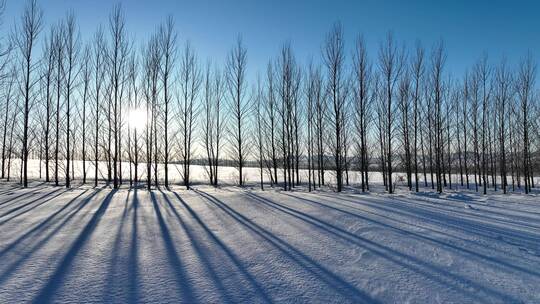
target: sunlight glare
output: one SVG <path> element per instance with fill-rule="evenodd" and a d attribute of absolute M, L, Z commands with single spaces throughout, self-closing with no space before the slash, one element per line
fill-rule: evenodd
<path fill-rule="evenodd" d="M 129 128 L 139 130 L 143 130 L 146 125 L 146 112 L 144 109 L 140 108 L 134 108 L 129 111 L 128 116 Z"/>

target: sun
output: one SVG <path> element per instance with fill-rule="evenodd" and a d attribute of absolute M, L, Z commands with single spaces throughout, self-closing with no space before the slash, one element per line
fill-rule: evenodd
<path fill-rule="evenodd" d="M 134 108 L 129 110 L 128 114 L 128 118 L 129 128 L 137 130 L 141 130 L 145 128 L 146 124 L 146 112 L 144 109 L 140 108 Z"/>

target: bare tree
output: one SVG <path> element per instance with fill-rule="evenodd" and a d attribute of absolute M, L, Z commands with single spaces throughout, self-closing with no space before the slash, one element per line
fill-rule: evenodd
<path fill-rule="evenodd" d="M 457 98 L 455 94 L 456 89 L 452 86 L 452 82 L 449 78 L 447 81 L 447 85 L 444 91 L 444 101 L 445 111 L 443 119 L 443 125 L 446 132 L 445 137 L 446 137 L 443 141 L 443 145 L 446 149 L 445 148 L 446 156 L 446 160 L 443 166 L 443 172 L 444 176 L 448 175 L 448 184 L 446 184 L 446 178 L 444 186 L 448 185 L 449 189 L 452 189 L 452 137 L 451 128 L 452 130 L 451 113 L 454 111 L 453 106 L 455 103 L 454 99 Z"/>
<path fill-rule="evenodd" d="M 261 81 L 259 74 L 257 77 L 257 85 L 254 90 L 255 110 L 254 112 L 256 129 L 256 135 L 257 139 L 256 141 L 258 156 L 258 162 L 260 177 L 260 186 L 261 190 L 264 190 L 264 170 L 263 172 L 265 155 L 264 153 L 265 147 L 263 139 L 263 115 L 262 111 L 263 103 L 263 93 Z"/>
<path fill-rule="evenodd" d="M 413 141 L 414 163 L 415 187 L 415 191 L 418 192 L 419 190 L 418 163 L 418 144 L 420 123 L 420 111 L 418 107 L 422 105 L 421 98 L 422 95 L 421 90 L 422 86 L 421 85 L 423 78 L 425 70 L 424 63 L 424 50 L 422 46 L 417 42 L 415 51 L 415 55 L 412 60 L 411 65 L 411 69 L 413 76 L 414 87 L 413 98 L 414 107 L 413 112 L 413 123 L 414 137 Z M 424 173 L 424 178 L 425 182 L 428 182 L 425 175 Z"/>
<path fill-rule="evenodd" d="M 395 92 L 394 92 L 396 84 L 403 70 L 405 52 L 397 47 L 393 37 L 392 33 L 388 33 L 387 38 L 385 43 L 381 44 L 379 51 L 379 68 L 381 75 L 385 92 L 385 102 L 386 106 L 385 112 L 386 120 L 385 124 L 386 130 L 385 134 L 386 154 L 386 174 L 388 190 L 389 193 L 393 193 L 392 178 L 392 156 L 393 152 L 392 147 L 393 134 L 392 136 L 393 126 L 393 118 L 394 106 L 392 102 Z"/>
<path fill-rule="evenodd" d="M 103 86 L 106 70 L 105 45 L 103 31 L 100 26 L 94 35 L 93 44 L 92 69 L 94 84 L 93 82 L 94 105 L 94 126 L 95 130 L 94 137 L 94 186 L 97 187 L 98 183 L 99 161 L 99 145 L 100 139 L 99 134 L 101 122 L 100 110 L 102 99 L 101 100 Z"/>
<path fill-rule="evenodd" d="M 122 9 L 120 5 L 116 5 L 109 17 L 109 29 L 111 37 L 111 44 L 108 50 L 107 55 L 110 66 L 110 79 L 112 88 L 113 108 L 112 119 L 113 123 L 114 141 L 113 172 L 113 186 L 117 189 L 121 181 L 121 127 L 121 108 L 125 68 L 126 68 L 129 51 L 129 43 L 125 28 L 125 18 Z"/>
<path fill-rule="evenodd" d="M 379 167 L 382 173 L 383 181 L 386 191 L 389 191 L 389 185 L 387 175 L 387 159 L 387 137 L 386 135 L 387 129 L 386 125 L 387 121 L 386 116 L 386 112 L 387 108 L 385 98 L 385 92 L 383 86 L 379 84 L 382 82 L 379 78 L 377 73 L 374 79 L 374 94 L 376 102 L 375 108 L 377 121 L 376 120 L 377 137 L 379 144 L 379 159 L 380 163 Z"/>
<path fill-rule="evenodd" d="M 520 172 L 519 168 L 520 164 L 519 159 L 519 153 L 518 153 L 520 138 L 518 131 L 521 127 L 519 123 L 518 113 L 520 112 L 517 101 L 518 98 L 514 98 L 509 108 L 508 115 L 509 128 L 508 133 L 510 134 L 509 138 L 509 142 L 510 150 L 509 152 L 511 177 L 512 191 L 516 191 L 516 183 L 519 189 L 520 186 Z"/>
<path fill-rule="evenodd" d="M 524 189 L 526 194 L 530 193 L 532 186 L 532 177 L 531 168 L 532 166 L 530 152 L 530 143 L 531 141 L 529 137 L 531 124 L 531 119 L 533 91 L 536 75 L 536 63 L 532 60 L 532 56 L 529 52 L 526 57 L 521 61 L 518 69 L 516 83 L 516 90 L 520 106 L 520 118 L 522 142 L 522 168 L 524 179 Z"/>
<path fill-rule="evenodd" d="M 24 102 L 23 116 L 24 122 L 23 131 L 22 146 L 23 176 L 23 187 L 28 187 L 28 138 L 31 102 L 34 98 L 33 88 L 40 78 L 33 79 L 32 75 L 36 68 L 36 64 L 33 61 L 33 53 L 38 36 L 42 28 L 43 20 L 43 13 L 36 0 L 28 0 L 21 19 L 20 28 L 17 28 L 16 43 L 21 56 L 21 63 L 24 74 L 22 80 L 24 84 L 22 95 Z"/>
<path fill-rule="evenodd" d="M 313 160 L 315 148 L 315 133 L 314 135 L 315 127 L 315 116 L 314 118 L 317 94 L 320 89 L 317 85 L 316 69 L 311 61 L 308 70 L 307 81 L 306 79 L 305 86 L 306 101 L 307 111 L 307 151 L 308 173 L 308 191 L 311 192 L 312 188 L 316 187 L 314 167 L 314 162 Z"/>
<path fill-rule="evenodd" d="M 469 119 L 469 98 L 470 100 L 469 87 L 468 75 L 466 72 L 463 84 L 463 90 L 461 106 L 461 126 L 463 137 L 463 151 L 464 149 L 463 158 L 463 163 L 465 172 L 466 186 L 468 190 L 470 188 L 469 177 L 468 154 L 469 156 L 469 142 L 467 139 L 470 124 Z"/>
<path fill-rule="evenodd" d="M 14 120 L 15 115 L 11 112 L 17 112 L 12 109 L 16 106 L 14 99 L 15 99 L 15 82 L 17 81 L 15 68 L 14 66 L 11 72 L 10 72 L 5 85 L 4 90 L 4 107 L 3 109 L 5 113 L 3 123 L 2 150 L 2 164 L 1 177 L 2 179 L 6 177 L 6 159 L 11 157 L 7 154 L 9 153 L 11 144 L 10 144 L 12 136 L 11 134 L 10 139 L 8 143 L 7 139 L 8 133 L 8 129 L 11 130 L 10 134 L 13 132 L 13 127 L 10 128 L 10 120 Z M 9 171 L 9 163 L 7 169 Z"/>
<path fill-rule="evenodd" d="M 141 98 L 140 93 L 141 89 L 139 86 L 138 76 L 139 72 L 138 61 L 135 53 L 133 53 L 129 62 L 129 66 L 128 81 L 129 85 L 128 94 L 128 98 L 131 102 L 131 111 L 141 111 Z M 128 135 L 128 147 L 130 163 L 132 163 L 134 168 L 134 173 L 131 177 L 131 165 L 130 168 L 130 180 L 132 185 L 138 186 L 139 176 L 138 170 L 140 155 L 139 130 L 140 126 L 128 126 L 128 130 L 133 130 Z M 133 138 L 133 144 L 131 141 Z"/>
<path fill-rule="evenodd" d="M 362 193 L 369 189 L 369 177 L 368 173 L 369 169 L 368 154 L 368 139 L 370 119 L 372 111 L 369 93 L 371 78 L 372 68 L 368 58 L 367 49 L 363 37 L 359 36 L 356 42 L 356 46 L 353 55 L 354 85 L 355 83 L 354 95 L 356 108 L 356 126 L 358 131 L 359 143 L 359 157 L 360 163 L 359 167 L 361 176 L 361 183 Z"/>
<path fill-rule="evenodd" d="M 287 42 L 282 48 L 279 56 L 276 62 L 276 70 L 280 73 L 275 77 L 279 80 L 276 85 L 279 92 L 280 103 L 277 111 L 281 119 L 281 125 L 279 129 L 281 151 L 283 164 L 283 178 L 285 190 L 291 190 L 295 182 L 295 174 L 297 173 L 295 163 L 298 159 L 297 138 L 298 113 L 297 108 L 300 83 L 300 71 L 290 46 Z"/>
<path fill-rule="evenodd" d="M 422 138 L 427 138 L 427 152 L 428 164 L 424 161 L 423 168 L 429 167 L 429 171 L 430 179 L 431 189 L 435 189 L 434 176 L 433 164 L 434 156 L 433 158 L 434 144 L 434 137 L 435 139 L 434 130 L 435 120 L 434 116 L 433 95 L 432 97 L 429 81 L 427 81 L 424 90 L 424 95 L 425 105 L 423 113 L 427 121 L 427 128 L 425 128 L 424 134 Z"/>
<path fill-rule="evenodd" d="M 180 78 L 181 100 L 179 99 L 181 135 L 181 155 L 183 163 L 183 178 L 184 184 L 189 190 L 190 184 L 190 170 L 194 138 L 194 130 L 196 118 L 198 111 L 198 106 L 196 103 L 202 82 L 201 72 L 199 66 L 198 60 L 194 51 L 189 42 L 187 42 L 180 60 Z"/>
<path fill-rule="evenodd" d="M 64 35 L 64 43 L 66 60 L 65 81 L 66 118 L 66 161 L 67 163 L 65 172 L 66 174 L 66 181 L 65 179 L 66 188 L 69 188 L 71 179 L 70 174 L 70 142 L 72 131 L 70 127 L 71 119 L 71 102 L 72 94 L 74 89 L 78 71 L 75 70 L 77 63 L 79 54 L 79 38 L 76 27 L 74 15 L 71 13 L 67 15 L 64 28 L 65 28 Z"/>
<path fill-rule="evenodd" d="M 214 141 L 215 151 L 213 154 L 214 173 L 213 174 L 214 180 L 213 185 L 216 186 L 218 185 L 218 171 L 220 158 L 220 154 L 222 147 L 223 143 L 222 139 L 222 135 L 226 126 L 224 122 L 225 120 L 224 114 L 222 110 L 222 106 L 225 92 L 224 82 L 222 72 L 216 69 L 214 73 L 214 86 L 213 90 L 214 106 L 214 115 L 215 121 L 214 130 Z"/>
<path fill-rule="evenodd" d="M 400 110 L 401 116 L 401 133 L 403 152 L 404 157 L 403 161 L 405 168 L 407 179 L 407 185 L 410 191 L 412 191 L 412 165 L 411 158 L 412 160 L 410 133 L 411 126 L 410 125 L 411 117 L 410 111 L 411 105 L 410 78 L 409 73 L 405 72 L 400 81 L 399 86 L 399 95 L 398 106 Z"/>
<path fill-rule="evenodd" d="M 345 59 L 343 33 L 341 24 L 337 23 L 327 35 L 323 49 L 323 57 L 327 70 L 327 92 L 331 108 L 329 120 L 334 132 L 331 142 L 333 153 L 336 176 L 337 188 L 338 193 L 342 191 L 343 184 L 344 156 L 345 149 L 343 144 L 346 100 L 346 96 L 345 87 L 346 81 L 344 73 L 344 63 Z"/>
<path fill-rule="evenodd" d="M 463 160 L 464 156 L 464 150 L 466 155 L 466 149 L 467 143 L 462 141 L 461 133 L 462 129 L 462 112 L 461 108 L 463 105 L 463 89 L 460 84 L 456 81 L 453 92 L 452 97 L 452 106 L 454 110 L 454 129 L 455 135 L 457 142 L 456 144 L 457 148 L 457 152 L 459 171 L 459 178 L 461 187 L 465 186 L 464 185 L 464 180 L 463 173 L 464 164 Z"/>
<path fill-rule="evenodd" d="M 64 38 L 63 40 L 64 32 L 64 28 L 62 24 L 60 24 L 56 27 L 54 40 L 55 52 L 56 64 L 55 75 L 56 95 L 55 126 L 55 174 L 54 178 L 56 187 L 59 185 L 59 160 L 60 129 L 60 119 L 61 101 L 62 89 L 63 91 L 62 83 L 64 79 Z"/>
<path fill-rule="evenodd" d="M 171 74 L 174 67 L 176 56 L 176 45 L 177 35 L 174 29 L 174 22 L 172 17 L 168 17 L 166 23 L 161 26 L 159 31 L 160 39 L 160 45 L 162 50 L 163 62 L 161 71 L 162 85 L 163 89 L 164 121 L 164 161 L 165 187 L 169 189 L 169 172 L 168 167 L 170 151 L 169 140 L 169 128 L 171 96 Z"/>
<path fill-rule="evenodd" d="M 482 185 L 482 181 L 480 177 L 481 173 L 480 166 L 480 120 L 481 116 L 480 93 L 480 82 L 478 77 L 476 73 L 472 73 L 469 79 L 468 90 L 471 99 L 470 104 L 472 123 L 474 158 L 474 172 L 475 190 L 477 193 L 480 185 Z"/>
<path fill-rule="evenodd" d="M 267 71 L 266 75 L 267 79 L 267 84 L 264 110 L 267 117 L 266 124 L 266 133 L 265 137 L 269 140 L 268 157 L 271 161 L 271 165 L 273 172 L 270 172 L 271 186 L 278 183 L 278 174 L 277 143 L 276 132 L 278 116 L 277 118 L 278 109 L 276 94 L 276 89 L 274 77 L 274 70 L 272 62 L 270 61 L 267 66 Z"/>
<path fill-rule="evenodd" d="M 53 112 L 52 97 L 55 60 L 55 38 L 54 27 L 52 27 L 49 35 L 46 39 L 43 49 L 43 54 L 42 78 L 42 90 L 45 95 L 44 97 L 45 101 L 45 116 L 44 118 L 45 122 L 43 136 L 44 141 L 43 146 L 45 161 L 45 181 L 50 182 L 49 162 L 50 154 L 50 143 L 51 121 Z"/>
<path fill-rule="evenodd" d="M 325 156 L 326 152 L 326 139 L 325 135 L 327 134 L 326 121 L 327 105 L 325 101 L 326 97 L 326 93 L 323 88 L 323 77 L 320 68 L 315 69 L 313 76 L 315 100 L 315 129 L 316 143 L 317 165 L 317 174 L 318 188 L 325 184 L 325 176 L 326 160 Z"/>
<path fill-rule="evenodd" d="M 203 111 L 205 114 L 205 119 L 203 127 L 204 145 L 206 152 L 207 160 L 209 169 L 208 170 L 209 180 L 211 185 L 216 186 L 218 185 L 218 173 L 220 152 L 223 144 L 221 139 L 223 132 L 224 125 L 223 108 L 224 88 L 223 77 L 221 73 L 217 68 L 212 72 L 210 63 L 207 64 L 204 79 L 204 100 Z"/>
<path fill-rule="evenodd" d="M 507 67 L 506 60 L 504 58 L 496 70 L 495 75 L 495 101 L 496 105 L 498 129 L 497 134 L 499 145 L 499 166 L 501 181 L 501 186 L 503 193 L 507 193 L 507 150 L 506 146 L 507 140 L 507 125 L 508 117 L 507 110 L 510 105 L 510 100 L 512 97 L 512 77 L 510 72 Z"/>
<path fill-rule="evenodd" d="M 243 169 L 245 165 L 245 161 L 247 150 L 247 139 L 243 136 L 246 131 L 247 123 L 247 117 L 250 109 L 249 105 L 246 101 L 246 80 L 247 50 L 243 47 L 242 38 L 238 37 L 236 44 L 230 52 L 227 58 L 226 69 L 226 77 L 229 94 L 229 106 L 233 125 L 230 130 L 231 136 L 230 140 L 231 144 L 231 149 L 239 174 L 239 185 L 243 187 L 244 183 Z"/>
<path fill-rule="evenodd" d="M 152 162 L 154 157 L 155 179 L 155 183 L 158 187 L 157 172 L 157 151 L 154 150 L 156 138 L 155 139 L 156 117 L 157 103 L 159 92 L 159 70 L 161 57 L 161 53 L 159 47 L 159 42 L 157 36 L 152 36 L 145 49 L 144 60 L 144 95 L 146 102 L 146 121 L 147 123 L 145 132 L 146 154 L 147 176 L 147 189 L 151 191 L 152 181 Z"/>
<path fill-rule="evenodd" d="M 444 162 L 443 158 L 444 150 L 444 141 L 443 132 L 444 128 L 443 121 L 443 93 L 444 87 L 442 76 L 443 78 L 443 70 L 446 58 L 442 41 L 441 40 L 433 49 L 431 57 L 431 79 L 432 95 L 434 110 L 435 153 L 436 176 L 437 182 L 437 191 L 442 194 L 443 186 L 442 182 L 443 178 L 443 170 Z"/>
<path fill-rule="evenodd" d="M 15 128 L 16 128 L 17 124 L 16 124 L 18 116 L 19 113 L 21 109 L 20 105 L 15 102 L 14 107 L 15 105 L 15 108 L 11 115 L 12 115 L 11 120 L 9 124 L 9 139 L 7 149 L 7 159 L 6 180 L 10 182 L 11 164 L 14 147 L 13 148 L 14 141 L 14 137 L 17 131 Z"/>
<path fill-rule="evenodd" d="M 299 127 L 301 123 L 301 118 L 303 117 L 301 111 L 303 110 L 299 107 L 301 96 L 300 90 L 302 75 L 301 68 L 299 65 L 294 74 L 293 87 L 293 96 L 292 113 L 292 146 L 294 157 L 293 162 L 295 178 L 293 184 L 298 186 L 300 183 L 300 173 L 299 168 L 301 153 L 301 130 Z"/>
<path fill-rule="evenodd" d="M 213 112 L 213 96 L 214 92 L 213 81 L 211 70 L 211 62 L 209 61 L 206 66 L 204 77 L 204 98 L 203 111 L 205 115 L 205 120 L 203 126 L 204 145 L 206 152 L 207 161 L 208 165 L 208 171 L 209 182 L 212 186 L 214 183 L 214 144 L 214 126 L 215 122 Z"/>
<path fill-rule="evenodd" d="M 488 173 L 487 169 L 488 163 L 488 136 L 488 111 L 490 95 L 488 84 L 490 73 L 490 69 L 487 62 L 487 56 L 486 53 L 474 67 L 475 78 L 477 79 L 479 86 L 479 94 L 481 94 L 481 108 L 482 112 L 481 121 L 481 147 L 482 151 L 481 156 L 481 172 L 483 189 L 483 193 L 486 195 L 488 183 L 487 177 Z"/>
<path fill-rule="evenodd" d="M 82 115 L 81 119 L 82 125 L 82 135 L 81 133 L 82 141 L 81 145 L 82 151 L 82 158 L 83 184 L 86 184 L 87 174 L 87 128 L 88 123 L 87 120 L 88 108 L 88 104 L 91 81 L 92 70 L 91 55 L 91 47 L 88 43 L 84 49 L 81 60 L 81 67 L 82 97 Z"/>

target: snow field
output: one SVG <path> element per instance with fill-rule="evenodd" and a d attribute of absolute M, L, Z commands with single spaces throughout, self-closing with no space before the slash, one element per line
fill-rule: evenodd
<path fill-rule="evenodd" d="M 106 187 L 95 189 L 83 186 L 71 190 L 34 183 L 31 188 L 23 189 L 13 184 L 1 184 L 0 192 L 0 302 L 115 303 L 179 303 L 538 303 L 540 298 L 540 205 L 537 195 L 497 195 L 480 196 L 472 192 L 451 192 L 441 195 L 428 192 L 413 194 L 402 191 L 395 195 L 318 192 L 313 193 L 249 190 L 229 186 L 218 189 L 200 185 L 189 191 L 176 187 L 172 191 L 160 190 L 122 189 L 114 191 Z"/>

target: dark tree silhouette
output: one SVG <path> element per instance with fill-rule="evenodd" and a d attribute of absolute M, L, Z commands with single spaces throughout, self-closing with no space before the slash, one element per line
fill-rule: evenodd
<path fill-rule="evenodd" d="M 22 96 L 24 100 L 23 119 L 24 120 L 22 142 L 22 150 L 23 172 L 22 179 L 23 187 L 28 187 L 28 162 L 29 146 L 28 148 L 29 136 L 30 106 L 35 97 L 33 89 L 39 78 L 33 79 L 33 73 L 37 66 L 33 60 L 33 54 L 36 44 L 38 36 L 42 28 L 43 20 L 43 13 L 36 0 L 29 0 L 27 3 L 20 21 L 20 26 L 16 31 L 16 44 L 21 56 L 21 67 L 24 72 L 21 80 L 23 83 Z"/>

